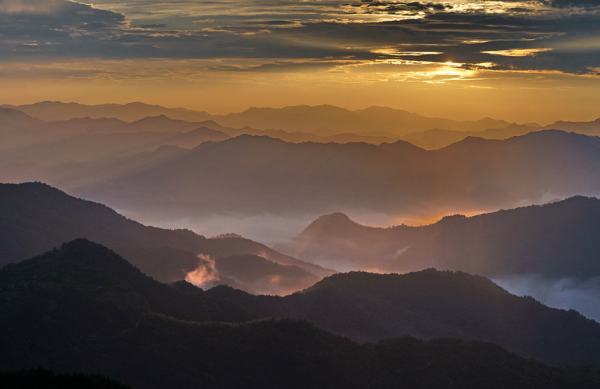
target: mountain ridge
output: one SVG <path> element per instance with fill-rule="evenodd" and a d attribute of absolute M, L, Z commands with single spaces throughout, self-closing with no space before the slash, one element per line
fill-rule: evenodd
<path fill-rule="evenodd" d="M 135 264 L 159 280 L 169 282 L 185 279 L 187 274 L 207 265 L 196 256 L 201 254 L 210 257 L 229 257 L 242 254 L 255 254 L 282 265 L 297 269 L 302 274 L 306 287 L 318 278 L 333 273 L 327 269 L 283 255 L 262 244 L 238 237 L 232 237 L 211 239 L 196 234 L 189 230 L 169 230 L 145 226 L 132 220 L 128 219 L 102 204 L 74 198 L 59 190 L 41 183 L 27 184 L 0 184 L 0 265 L 19 261 L 58 246 L 65 242 L 78 238 L 85 238 L 100 242 L 115 250 L 133 248 L 155 250 L 146 253 L 147 258 L 136 256 Z M 166 256 L 159 251 L 165 249 L 179 249 L 183 252 L 172 251 Z"/>
<path fill-rule="evenodd" d="M 600 214 L 600 199 L 581 196 L 575 196 L 565 200 L 493 212 L 467 217 L 461 215 L 447 216 L 431 224 L 413 227 L 402 225 L 385 228 L 364 226 L 338 214 L 320 216 L 287 245 L 276 245 L 277 249 L 300 258 L 311 258 L 319 264 L 319 259 L 328 258 L 327 264 L 335 269 L 335 264 L 361 269 L 378 268 L 383 270 L 404 272 L 430 266 L 446 270 L 462 270 L 490 277 L 518 274 L 536 274 L 552 278 L 573 277 L 584 280 L 600 276 L 600 269 L 593 259 L 600 253 L 600 226 L 596 221 Z"/>
<path fill-rule="evenodd" d="M 175 218 L 190 214 L 229 213 L 245 215 L 295 213 L 323 214 L 338 211 L 346 212 L 357 211 L 397 215 L 410 211 L 425 213 L 432 210 L 449 208 L 473 210 L 508 208 L 544 201 L 544 196 L 567 197 L 578 194 L 591 195 L 600 193 L 600 183 L 595 172 L 600 166 L 600 138 L 553 130 L 547 130 L 502 140 L 468 138 L 439 150 L 427 151 L 403 141 L 377 146 L 364 143 L 329 144 L 305 142 L 296 144 L 259 136 L 244 135 L 217 143 L 205 144 L 184 155 L 148 169 L 91 185 L 69 186 L 79 196 L 109 204 L 116 208 L 157 215 L 168 214 Z M 154 199 L 174 195 L 178 201 L 167 207 Z M 289 177 L 295 177 L 294 188 L 289 183 Z"/>
<path fill-rule="evenodd" d="M 203 291 L 180 282 L 172 286 L 162 284 L 148 277 L 111 250 L 85 239 L 76 239 L 41 255 L 0 269 L 0 311 L 2 334 L 36 330 L 42 333 L 57 325 L 65 327 L 56 338 L 0 337 L 0 343 L 25 342 L 39 355 L 41 345 L 76 336 L 80 338 L 79 344 L 102 345 L 103 339 L 110 342 L 127 342 L 130 335 L 141 336 L 151 320 L 178 322 L 185 320 L 194 327 L 235 330 L 231 324 L 224 326 L 215 322 L 244 323 L 252 319 L 262 319 L 263 325 L 274 317 L 296 328 L 298 319 L 307 320 L 322 329 L 363 341 L 409 335 L 429 339 L 450 336 L 468 341 L 476 339 L 498 343 L 528 357 L 533 357 L 555 365 L 589 363 L 600 365 L 600 324 L 575 313 L 549 308 L 530 298 L 513 296 L 487 279 L 460 272 L 442 272 L 432 269 L 403 275 L 393 274 L 384 275 L 359 272 L 333 275 L 302 292 L 284 297 L 268 296 L 255 296 L 223 286 Z M 0 365 L 13 366 L 20 360 L 4 353 L 0 358 Z M 59 363 L 64 352 L 70 352 L 67 346 L 55 353 Z M 261 322 L 250 322 L 243 326 L 261 326 Z M 190 332 L 184 330 L 185 338 L 193 342 Z M 154 331 L 152 343 L 161 342 Z M 281 351 L 281 339 L 273 344 Z M 4 348 L 18 353 L 23 348 Z M 72 315 L 79 318 L 64 321 Z M 85 357 L 88 347 L 81 349 Z"/>

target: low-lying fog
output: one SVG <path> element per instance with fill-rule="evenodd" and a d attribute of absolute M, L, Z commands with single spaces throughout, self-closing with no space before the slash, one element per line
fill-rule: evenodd
<path fill-rule="evenodd" d="M 223 234 L 233 233 L 269 246 L 284 242 L 299 234 L 313 221 L 321 215 L 316 214 L 312 215 L 308 214 L 289 216 L 283 216 L 267 214 L 251 216 L 237 215 L 212 215 L 173 220 L 163 220 L 145 217 L 141 215 L 122 210 L 117 210 L 127 217 L 147 225 L 164 228 L 177 229 L 188 229 L 196 233 L 207 237 L 211 237 Z"/>
<path fill-rule="evenodd" d="M 234 233 L 255 241 L 271 246 L 286 242 L 303 231 L 310 224 L 322 214 L 299 214 L 287 216 L 266 214 L 251 216 L 229 215 L 214 215 L 166 221 L 146 218 L 141 215 L 119 210 L 120 213 L 145 224 L 165 228 L 185 228 L 207 237 L 228 233 Z M 582 281 L 570 277 L 556 280 L 546 279 L 538 275 L 511 275 L 492 280 L 511 293 L 520 296 L 530 296 L 548 306 L 563 309 L 574 309 L 587 317 L 600 322 L 600 278 Z M 428 224 L 439 220 L 439 214 L 406 215 L 400 217 L 377 213 L 351 212 L 345 212 L 353 220 L 364 225 L 383 227 L 401 224 L 416 225 Z M 331 265 L 328 267 L 343 272 L 354 270 L 378 271 L 375 269 L 357 269 L 343 265 L 339 262 L 335 265 L 318 262 L 322 265 Z M 473 215 L 478 212 L 468 212 Z"/>
<path fill-rule="evenodd" d="M 513 294 L 520 296 L 530 296 L 544 304 L 551 307 L 569 310 L 573 309 L 585 316 L 600 322 L 600 278 L 594 278 L 589 280 L 583 281 L 572 278 L 552 279 L 547 279 L 538 275 L 513 275 L 493 279 L 494 282 Z"/>
<path fill-rule="evenodd" d="M 208 237 L 232 233 L 271 246 L 288 241 L 299 234 L 314 221 L 324 214 L 314 213 L 297 213 L 286 215 L 263 214 L 259 215 L 216 214 L 202 216 L 194 216 L 187 218 L 170 220 L 157 218 L 123 209 L 115 209 L 119 213 L 143 224 L 162 228 L 177 229 L 188 229 L 198 234 Z M 374 227 L 386 227 L 404 224 L 414 226 L 425 225 L 435 223 L 446 215 L 458 213 L 469 216 L 491 211 L 484 209 L 473 210 L 438 208 L 431 207 L 426 209 L 416 209 L 412 212 L 399 215 L 391 215 L 383 213 L 351 210 L 338 210 L 355 222 L 362 225 Z"/>

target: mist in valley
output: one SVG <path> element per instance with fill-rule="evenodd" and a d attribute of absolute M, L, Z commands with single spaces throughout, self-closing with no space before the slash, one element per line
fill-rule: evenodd
<path fill-rule="evenodd" d="M 492 279 L 493 281 L 511 293 L 520 296 L 530 296 L 550 307 L 568 310 L 572 309 L 591 319 L 600 322 L 600 277 L 596 277 L 588 280 L 581 280 L 571 277 L 556 279 L 551 279 L 538 275 L 512 275 Z"/>

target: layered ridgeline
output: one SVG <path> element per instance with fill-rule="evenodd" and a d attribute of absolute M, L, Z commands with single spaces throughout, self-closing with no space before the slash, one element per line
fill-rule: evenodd
<path fill-rule="evenodd" d="M 79 196 L 108 204 L 113 207 L 156 217 L 177 218 L 209 214 L 291 214 L 298 213 L 321 214 L 342 211 L 360 213 L 376 212 L 390 215 L 447 214 L 449 209 L 467 211 L 491 210 L 547 201 L 571 195 L 600 193 L 600 138 L 549 130 L 503 140 L 469 138 L 442 149 L 427 151 L 403 141 L 378 146 L 361 143 L 335 144 L 306 143 L 294 144 L 267 137 L 241 136 L 220 142 L 208 143 L 147 168 L 116 177 L 106 176 L 104 180 L 87 181 L 87 176 L 72 176 L 60 184 Z M 166 197 L 176 201 L 165 202 Z"/>
<path fill-rule="evenodd" d="M 479 136 L 491 139 L 503 139 L 541 129 L 555 129 L 593 135 L 600 135 L 600 119 L 589 122 L 574 122 L 560 121 L 544 126 L 534 123 L 519 125 L 505 121 L 486 118 L 475 121 L 458 121 L 440 118 L 431 118 L 401 110 L 382 107 L 371 107 L 366 109 L 352 111 L 330 105 L 312 106 L 292 106 L 281 108 L 251 108 L 243 112 L 224 115 L 212 115 L 207 113 L 178 108 L 174 109 L 140 103 L 133 103 L 122 105 L 112 104 L 92 106 L 72 103 L 68 104 L 57 102 L 44 102 L 29 105 L 13 106 L 5 105 L 6 109 L 18 110 L 31 116 L 49 122 L 70 120 L 76 118 L 116 118 L 126 122 L 134 122 L 150 116 L 163 116 L 176 120 L 191 122 L 202 122 L 215 121 L 225 126 L 238 128 L 251 127 L 260 131 L 269 130 L 281 131 L 283 136 L 290 133 L 326 136 L 352 133 L 356 136 L 384 136 L 414 141 L 424 148 L 432 149 L 442 147 L 463 139 L 467 136 Z M 278 137 L 275 131 L 269 136 Z"/>
<path fill-rule="evenodd" d="M 56 189 L 41 183 L 0 184 L 0 265 L 16 262 L 51 249 L 75 238 L 88 238 L 116 250 L 149 275 L 162 282 L 171 282 L 188 278 L 195 283 L 207 286 L 223 283 L 254 292 L 284 294 L 310 286 L 323 276 L 333 273 L 328 270 L 281 254 L 263 245 L 235 235 L 230 235 L 209 239 L 187 230 L 169 230 L 145 226 L 122 216 L 106 206 L 74 198 Z M 243 270 L 243 266 L 231 266 L 232 261 L 237 263 L 247 261 L 245 266 L 256 267 L 251 277 Z"/>
<path fill-rule="evenodd" d="M 600 199 L 578 196 L 540 206 L 531 206 L 468 217 L 460 215 L 448 216 L 431 225 L 416 227 L 403 225 L 386 228 L 367 227 L 354 222 L 344 214 L 337 213 L 320 217 L 287 244 L 277 245 L 278 249 L 297 257 L 327 264 L 335 269 L 378 269 L 383 271 L 406 272 L 431 267 L 450 270 L 459 270 L 491 277 L 496 277 L 517 274 L 537 274 L 548 277 L 588 279 L 600 276 L 600 263 L 597 259 L 600 255 Z"/>
<path fill-rule="evenodd" d="M 75 371 L 106 375 L 134 388 L 197 387 L 226 388 L 328 388 L 332 387 L 359 388 L 373 387 L 382 388 L 482 388 L 596 388 L 600 381 L 599 368 L 552 368 L 509 352 L 499 346 L 478 341 L 465 342 L 451 339 L 424 341 L 406 337 L 371 343 L 359 344 L 323 331 L 308 323 L 291 320 L 246 321 L 259 316 L 253 304 L 241 306 L 227 294 L 241 293 L 220 287 L 208 293 L 183 282 L 168 286 L 150 279 L 113 252 L 101 246 L 85 240 L 75 240 L 55 250 L 20 263 L 7 265 L 0 272 L 0 369 L 7 370 L 36 367 L 48 368 L 58 373 Z M 390 286 L 387 279 L 356 281 L 356 274 L 331 277 L 295 298 L 331 293 L 341 296 L 354 290 L 373 302 L 390 297 L 382 290 Z M 573 363 L 585 358 L 588 347 L 598 353 L 598 324 L 584 319 L 577 314 L 546 309 L 548 332 L 553 328 L 560 333 L 553 320 L 554 316 L 562 316 L 575 327 L 566 324 L 566 347 L 584 346 Z M 430 283 L 428 297 L 436 293 L 458 297 L 457 289 L 483 293 L 481 297 L 496 305 L 504 292 L 485 280 L 460 274 L 427 272 L 413 276 L 419 278 L 435 276 L 454 280 L 454 290 L 447 290 L 448 283 Z M 409 292 L 411 284 L 421 290 L 422 280 L 399 280 L 390 280 L 402 286 L 391 292 Z M 242 295 L 252 299 L 260 299 L 262 308 L 286 299 Z M 531 309 L 535 302 L 525 301 L 525 309 L 530 316 L 542 307 Z M 554 354 L 567 356 L 560 347 L 554 346 Z M 364 304 L 364 300 L 347 299 L 348 303 Z M 331 319 L 340 322 L 331 311 Z"/>
<path fill-rule="evenodd" d="M 300 234 L 287 243 L 274 246 L 278 250 L 301 259 L 307 259 L 336 270 L 367 270 L 383 272 L 406 272 L 431 267 L 450 270 L 461 270 L 490 277 L 512 293 L 532 296 L 551 307 L 573 309 L 600 322 L 600 263 L 596 260 L 600 255 L 600 199 L 579 196 L 539 206 L 532 206 L 467 217 L 460 215 L 448 216 L 433 224 L 419 227 L 412 227 L 404 225 L 386 228 L 367 227 L 354 222 L 344 214 L 338 213 L 320 217 Z"/>
<path fill-rule="evenodd" d="M 172 119 L 162 115 L 153 114 L 132 122 L 126 122 L 112 117 L 94 118 L 86 117 L 46 122 L 29 116 L 22 112 L 14 109 L 0 108 L 0 135 L 2 142 L 0 148 L 4 150 L 30 146 L 46 144 L 50 147 L 56 142 L 74 137 L 79 137 L 75 141 L 88 147 L 87 143 L 91 143 L 95 139 L 104 143 L 102 147 L 117 147 L 109 143 L 111 139 L 117 142 L 117 134 L 123 135 L 120 139 L 132 145 L 137 133 L 138 146 L 143 146 L 144 142 L 157 141 L 162 137 L 168 140 L 177 135 L 181 135 L 202 127 L 207 123 L 211 130 L 219 132 L 212 122 L 194 122 Z M 224 133 L 220 133 L 222 139 L 228 137 Z"/>
<path fill-rule="evenodd" d="M 600 136 L 600 119 L 589 122 L 574 122 L 558 121 L 544 127 L 534 124 L 518 125 L 520 124 L 511 124 L 507 126 L 498 128 L 490 128 L 483 130 L 475 131 L 453 130 L 442 128 L 434 128 L 423 131 L 410 133 L 401 137 L 402 140 L 408 141 L 419 147 L 431 150 L 445 147 L 469 137 L 477 137 L 487 139 L 507 139 L 511 137 L 524 135 L 532 132 L 551 129 L 577 133 L 587 135 L 596 136 Z"/>
<path fill-rule="evenodd" d="M 279 129 L 289 132 L 308 132 L 326 134 L 335 134 L 352 132 L 358 134 L 398 136 L 412 132 L 436 128 L 443 128 L 453 130 L 480 130 L 504 127 L 511 124 L 505 121 L 486 118 L 476 121 L 456 121 L 447 119 L 426 117 L 405 111 L 381 107 L 371 107 L 366 109 L 353 111 L 329 105 L 313 106 L 302 105 L 279 108 L 251 108 L 243 112 L 224 115 L 211 115 L 205 112 L 192 111 L 179 108 L 174 109 L 137 103 L 122 105 L 113 104 L 92 106 L 72 103 L 68 104 L 57 102 L 42 102 L 38 104 L 3 107 L 20 110 L 33 117 L 48 121 L 67 120 L 73 118 L 117 118 L 128 122 L 138 120 L 148 116 L 164 115 L 174 119 L 195 122 L 213 120 L 223 125 L 237 128 L 247 126 L 262 129 Z"/>
<path fill-rule="evenodd" d="M 186 149 L 192 149 L 206 141 L 221 141 L 229 138 L 228 134 L 210 129 L 204 125 L 186 132 L 157 132 L 149 131 L 125 133 L 88 133 L 64 138 L 60 137 L 48 141 L 25 146 L 2 150 L 0 158 L 0 164 L 4 165 L 11 164 L 58 164 L 68 162 L 91 162 L 100 161 L 121 156 L 153 151 L 162 146 L 174 146 Z M 27 139 L 40 139 L 33 136 Z M 7 146 L 6 142 L 3 146 Z"/>

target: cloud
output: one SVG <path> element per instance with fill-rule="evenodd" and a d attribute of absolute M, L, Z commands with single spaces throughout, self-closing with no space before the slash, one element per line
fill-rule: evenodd
<path fill-rule="evenodd" d="M 597 0 L 553 0 L 549 3 L 556 7 L 585 7 L 589 8 L 594 7 L 600 7 L 600 5 Z"/>
<path fill-rule="evenodd" d="M 65 1 L 59 0 L 46 0 L 42 1 L 38 0 L 0 0 L 0 14 L 27 15 L 50 15 L 58 13 L 64 7 L 67 5 Z"/>
<path fill-rule="evenodd" d="M 534 56 L 538 53 L 553 50 L 550 48 L 534 48 L 532 49 L 510 49 L 506 50 L 488 51 L 483 51 L 480 53 L 495 55 L 513 57 L 519 57 Z"/>
<path fill-rule="evenodd" d="M 572 12 L 563 9 L 567 4 L 586 5 L 592 1 L 497 1 L 484 4 L 480 2 L 406 2 L 398 1 L 343 4 L 335 1 L 305 1 L 274 0 L 270 2 L 250 1 L 195 2 L 127 1 L 102 0 L 95 6 L 63 0 L 0 0 L 0 59 L 8 60 L 25 59 L 29 61 L 72 58 L 124 59 L 215 60 L 208 70 L 284 73 L 300 71 L 348 71 L 347 64 L 353 61 L 358 65 L 372 61 L 387 61 L 387 66 L 407 66 L 411 63 L 400 59 L 436 64 L 451 62 L 462 64 L 464 69 L 477 69 L 481 63 L 495 63 L 488 70 L 553 71 L 577 74 L 594 74 L 600 63 L 598 12 L 592 10 Z M 223 59 L 246 59 L 263 63 L 223 63 Z"/>

